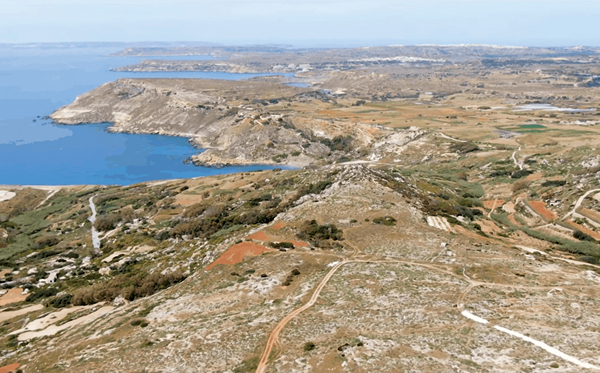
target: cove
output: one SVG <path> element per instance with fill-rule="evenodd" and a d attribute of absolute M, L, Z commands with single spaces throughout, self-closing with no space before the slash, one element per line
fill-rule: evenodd
<path fill-rule="evenodd" d="M 43 118 L 49 115 L 55 110 L 71 102 L 78 96 L 106 82 L 122 78 L 189 78 L 237 80 L 265 74 L 238 74 L 207 72 L 150 72 L 146 73 L 114 72 L 112 68 L 136 63 L 144 59 L 175 59 L 179 57 L 105 57 L 110 53 L 116 51 L 103 48 L 80 49 L 73 51 L 63 49 L 21 50 L 5 46 L 0 48 L 0 185 L 61 185 L 92 184 L 127 185 L 138 182 L 177 178 L 187 178 L 272 168 L 264 165 L 214 168 L 196 166 L 185 162 L 191 155 L 199 153 L 185 138 L 140 134 L 111 133 L 106 130 L 109 124 L 87 124 L 75 126 L 56 125 Z M 193 59 L 210 59 L 206 56 L 194 56 Z"/>

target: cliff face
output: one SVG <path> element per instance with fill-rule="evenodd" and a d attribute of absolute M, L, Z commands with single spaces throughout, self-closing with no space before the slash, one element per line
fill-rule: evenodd
<path fill-rule="evenodd" d="M 57 123 L 70 124 L 109 122 L 115 124 L 109 129 L 113 131 L 137 133 L 151 133 L 189 137 L 195 145 L 206 150 L 194 160 L 211 165 L 259 163 L 275 163 L 271 158 L 277 154 L 303 150 L 299 145 L 290 147 L 289 143 L 299 143 L 301 139 L 292 129 L 267 125 L 271 118 L 260 117 L 262 111 L 257 111 L 252 107 L 245 107 L 232 106 L 230 102 L 238 100 L 237 94 L 242 93 L 248 101 L 256 99 L 256 92 L 265 91 L 265 82 L 228 82 L 218 81 L 219 89 L 215 88 L 215 82 L 170 79 L 154 80 L 127 79 L 107 83 L 79 97 L 71 104 L 56 111 L 51 116 Z M 273 92 L 291 95 L 297 93 L 295 88 L 283 86 Z M 311 159 L 298 159 L 297 163 L 308 163 Z M 282 143 L 276 146 L 269 140 L 274 140 Z"/>
<path fill-rule="evenodd" d="M 381 146 L 371 147 L 396 136 L 400 131 L 375 125 L 339 120 L 324 119 L 315 112 L 335 105 L 335 97 L 327 92 L 311 91 L 270 81 L 221 81 L 182 79 L 124 79 L 107 83 L 77 98 L 73 103 L 58 110 L 50 117 L 60 124 L 75 124 L 109 122 L 114 124 L 109 130 L 118 132 L 147 133 L 189 137 L 192 143 L 205 151 L 193 157 L 194 162 L 208 165 L 247 164 L 275 164 L 302 166 L 318 162 L 329 163 L 333 161 L 357 159 L 373 151 L 380 153 Z"/>

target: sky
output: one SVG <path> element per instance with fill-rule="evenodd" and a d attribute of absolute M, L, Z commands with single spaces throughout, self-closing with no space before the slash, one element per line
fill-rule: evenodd
<path fill-rule="evenodd" d="M 429 0 L 407 1 L 371 0 L 367 1 L 345 0 L 220 0 L 216 1 L 164 0 L 0 0 L 0 43 L 81 42 L 199 41 L 226 44 L 290 44 L 296 46 L 348 46 L 442 44 L 480 44 L 538 46 L 600 46 L 600 1 L 596 0 Z"/>

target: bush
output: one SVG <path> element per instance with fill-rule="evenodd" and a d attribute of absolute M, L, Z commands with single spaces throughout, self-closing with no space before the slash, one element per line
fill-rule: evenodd
<path fill-rule="evenodd" d="M 306 221 L 301 228 L 300 238 L 305 237 L 312 240 L 326 240 L 330 239 L 335 240 L 340 240 L 343 235 L 343 231 L 339 229 L 333 224 L 329 225 L 320 225 L 314 220 L 310 221 Z"/>
<path fill-rule="evenodd" d="M 549 180 L 544 182 L 540 185 L 543 187 L 547 187 L 562 186 L 566 185 L 567 182 L 563 180 Z"/>
<path fill-rule="evenodd" d="M 464 154 L 472 152 L 479 150 L 478 146 L 475 144 L 471 142 L 456 142 L 451 145 L 450 145 L 449 149 L 454 152 L 456 152 L 460 154 Z"/>
<path fill-rule="evenodd" d="M 135 276 L 131 276 L 127 274 L 119 275 L 108 281 L 90 286 L 86 288 L 78 290 L 73 296 L 72 304 L 77 305 L 87 305 L 94 304 L 101 301 L 111 301 L 119 295 L 125 299 L 131 301 L 135 299 L 151 295 L 158 291 L 169 287 L 186 279 L 181 272 L 177 271 L 164 275 L 158 273 L 154 273 L 149 275 L 142 273 Z"/>
<path fill-rule="evenodd" d="M 513 172 L 510 177 L 514 179 L 519 179 L 527 176 L 531 174 L 532 172 L 528 170 L 518 170 L 520 171 Z"/>
<path fill-rule="evenodd" d="M 111 214 L 107 215 L 98 217 L 94 224 L 96 230 L 101 231 L 109 231 L 115 229 L 117 225 L 121 220 L 121 217 L 117 214 Z"/>
<path fill-rule="evenodd" d="M 597 242 L 594 238 L 589 235 L 578 230 L 577 230 L 573 233 L 573 237 L 581 241 Z"/>
<path fill-rule="evenodd" d="M 43 236 L 36 239 L 35 243 L 37 247 L 42 248 L 49 247 L 57 245 L 60 241 L 57 237 L 51 236 Z"/>
<path fill-rule="evenodd" d="M 46 307 L 61 308 L 67 307 L 67 306 L 71 304 L 73 296 L 72 294 L 65 294 L 49 299 L 45 304 Z"/>
<path fill-rule="evenodd" d="M 390 216 L 385 216 L 383 217 L 374 218 L 373 220 L 373 223 L 378 224 L 382 224 L 388 226 L 392 226 L 396 225 L 396 219 Z"/>
<path fill-rule="evenodd" d="M 187 218 L 192 218 L 200 216 L 206 210 L 208 206 L 202 203 L 197 203 L 190 206 L 184 211 L 183 216 Z"/>
<path fill-rule="evenodd" d="M 279 249 L 280 248 L 292 249 L 294 248 L 294 244 L 290 242 L 273 242 L 268 245 L 271 246 L 273 248 Z"/>
<path fill-rule="evenodd" d="M 526 180 L 518 180 L 513 184 L 512 189 L 513 193 L 526 189 L 529 187 L 529 182 Z"/>
<path fill-rule="evenodd" d="M 303 348 L 306 352 L 314 350 L 316 347 L 316 345 L 312 342 L 306 342 Z"/>
<path fill-rule="evenodd" d="M 25 301 L 28 302 L 33 302 L 39 299 L 46 298 L 53 296 L 57 294 L 58 294 L 58 290 L 55 288 L 48 288 L 44 289 L 41 289 L 35 292 L 28 295 Z"/>

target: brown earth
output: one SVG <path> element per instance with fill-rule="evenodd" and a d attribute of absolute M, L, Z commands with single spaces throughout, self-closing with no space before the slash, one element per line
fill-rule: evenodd
<path fill-rule="evenodd" d="M 205 268 L 208 270 L 212 269 L 215 265 L 220 264 L 226 264 L 230 265 L 233 264 L 240 263 L 246 255 L 256 256 L 260 255 L 265 252 L 274 251 L 271 249 L 269 249 L 262 245 L 257 244 L 248 242 L 242 242 L 231 247 L 226 251 L 214 262 Z"/>
<path fill-rule="evenodd" d="M 0 298 L 0 306 L 3 306 L 9 304 L 23 301 L 27 298 L 28 294 L 20 294 L 24 291 L 23 290 L 22 288 L 15 288 L 11 289 L 5 294 L 1 297 Z"/>

